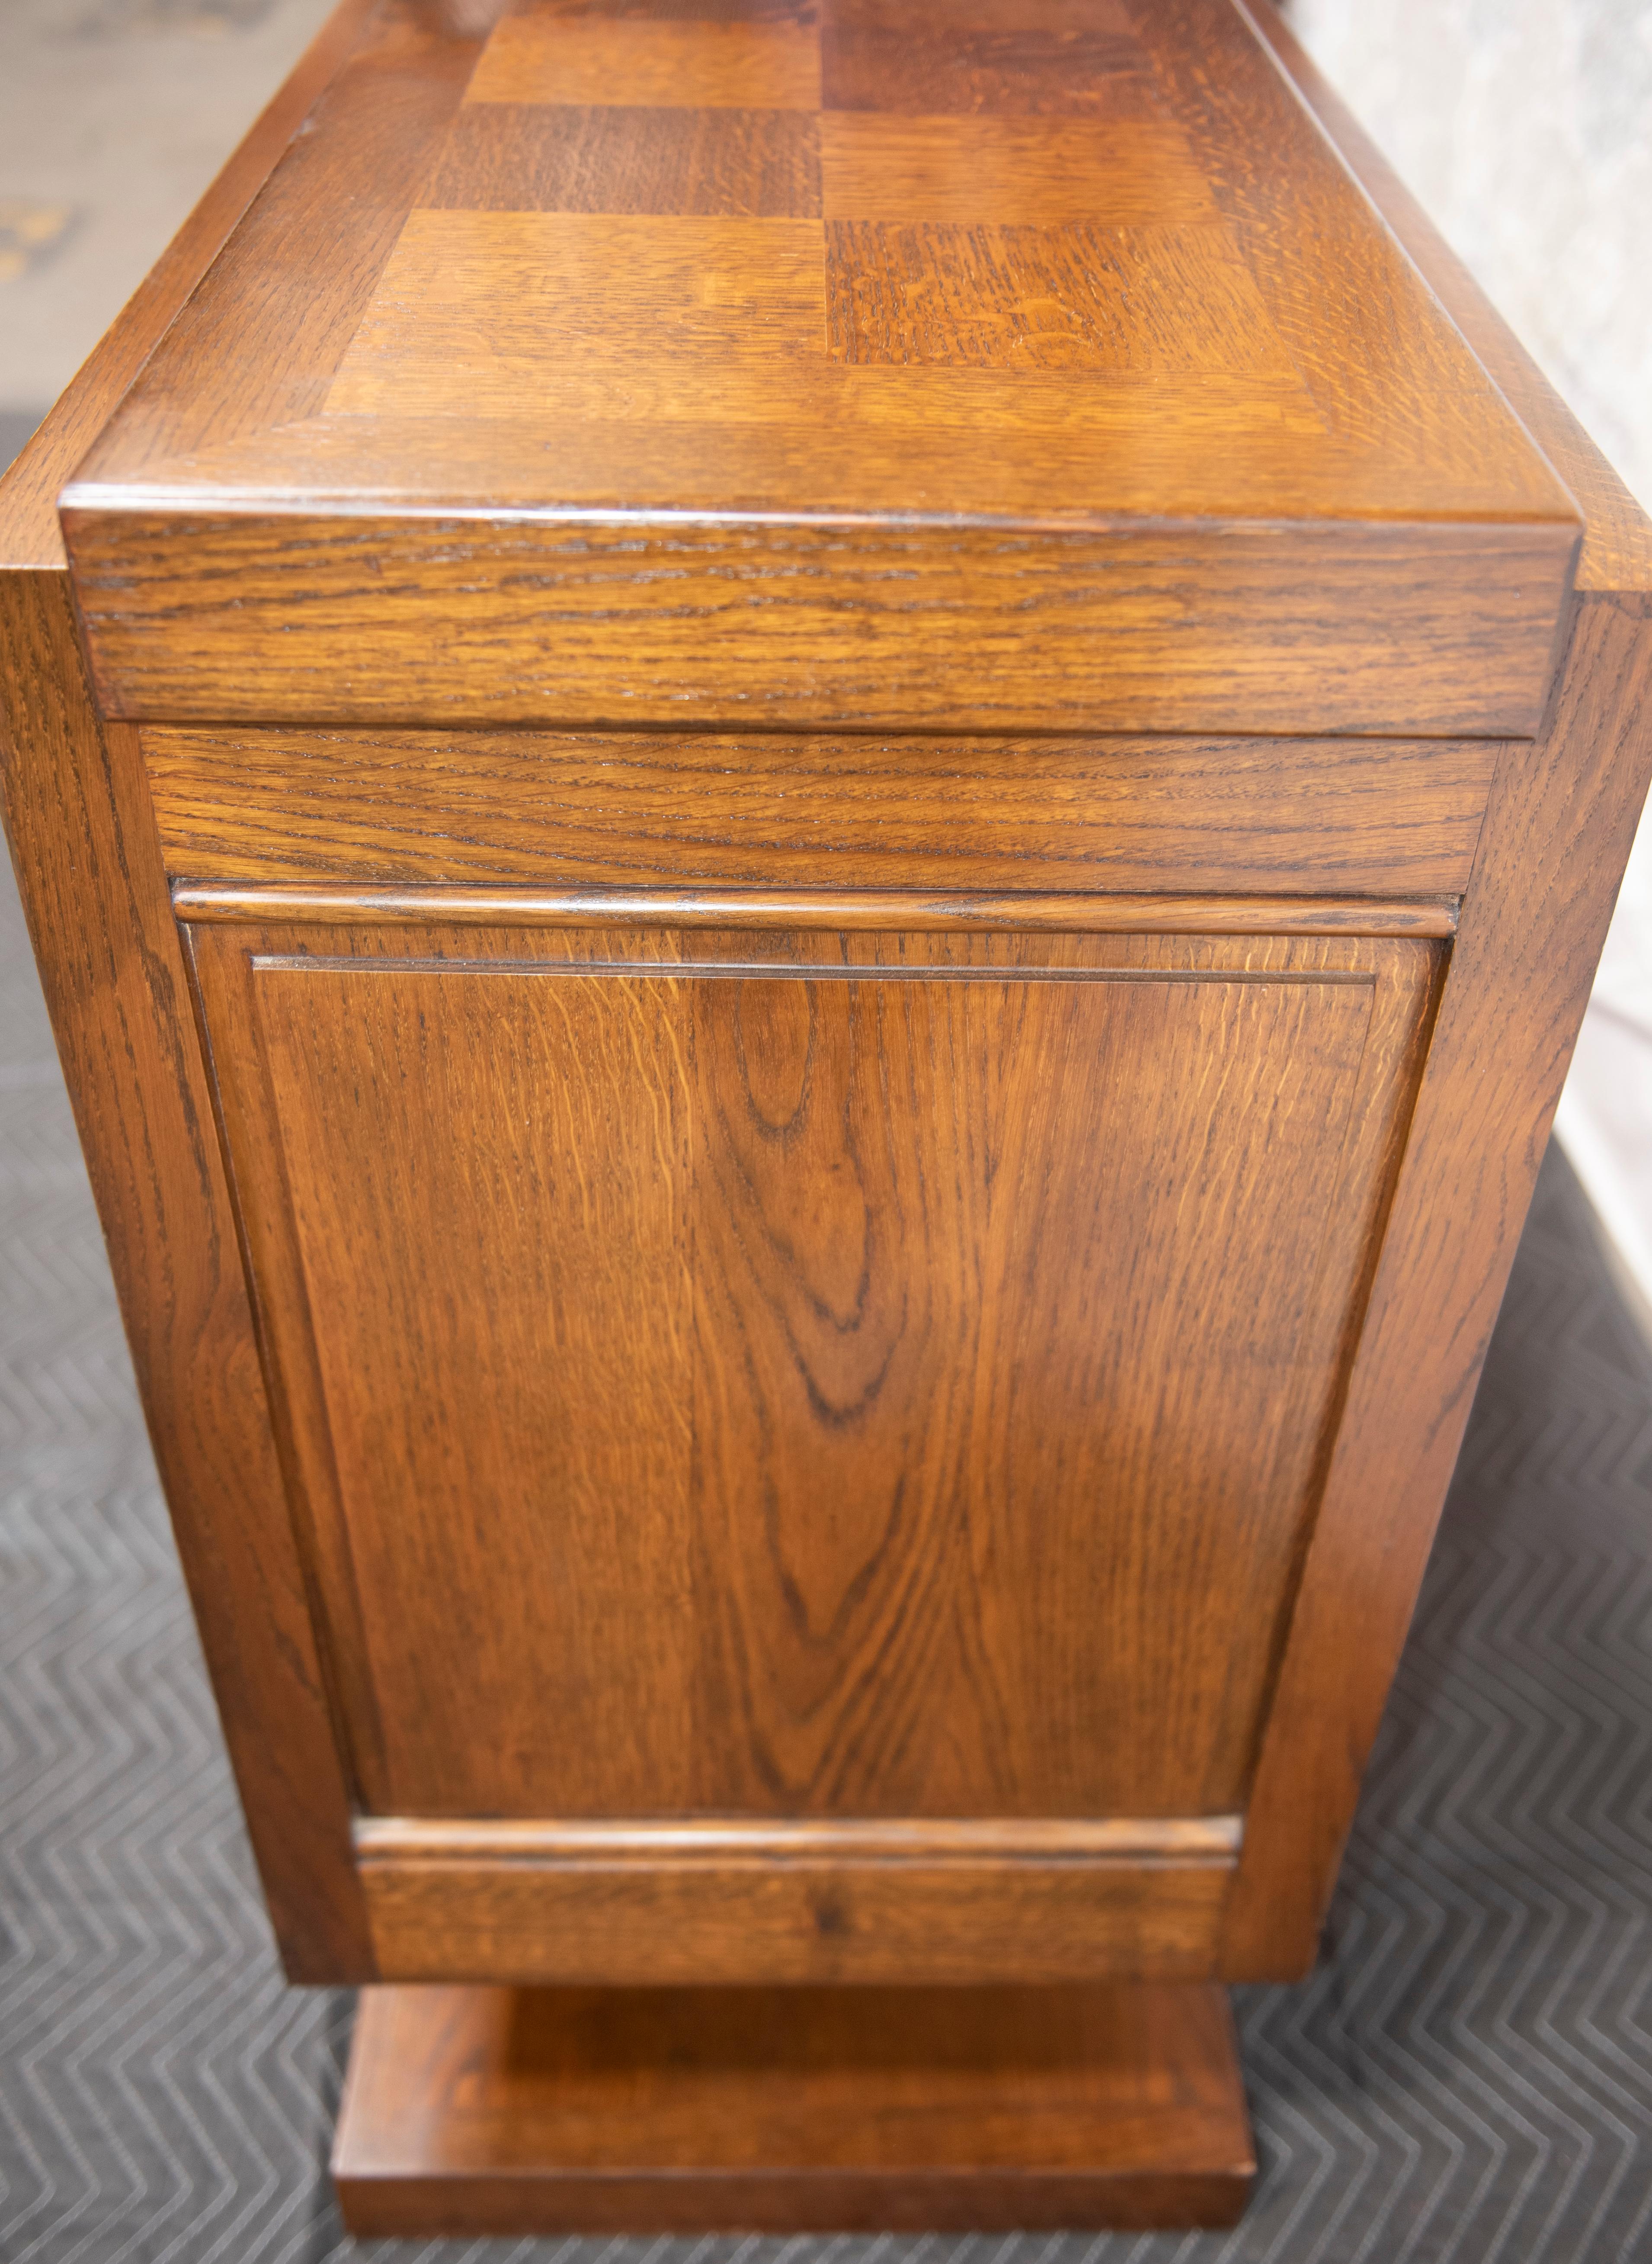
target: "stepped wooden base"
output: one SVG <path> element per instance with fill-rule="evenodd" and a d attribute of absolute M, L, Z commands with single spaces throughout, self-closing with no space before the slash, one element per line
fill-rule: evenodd
<path fill-rule="evenodd" d="M 1226 1992 L 1213 1985 L 1120 1984 L 1050 1989 L 741 1989 L 643 1991 L 386 1986 L 363 1992 L 332 2163 L 345 2224 L 356 2234 L 1193 2227 L 1230 2225 L 1242 2212 L 1254 2174 L 1254 2157 Z"/>

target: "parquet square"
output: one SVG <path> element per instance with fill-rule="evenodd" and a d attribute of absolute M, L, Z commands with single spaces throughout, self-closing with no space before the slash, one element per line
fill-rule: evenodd
<path fill-rule="evenodd" d="M 819 218 L 822 208 L 818 120 L 812 112 L 795 110 L 480 104 L 461 108 L 432 181 L 420 200 L 426 208 L 625 214 Z"/>
<path fill-rule="evenodd" d="M 347 414 L 394 413 L 411 396 L 425 413 L 655 417 L 675 395 L 677 417 L 742 416 L 757 394 L 789 401 L 787 367 L 820 364 L 824 321 L 822 237 L 819 221 L 423 210 L 412 214 L 331 387 L 329 408 Z"/>
<path fill-rule="evenodd" d="M 445 703 L 473 665 L 490 716 L 527 720 L 569 693 L 544 654 L 574 617 L 553 581 L 576 592 L 593 667 L 586 719 L 638 715 L 654 664 L 603 596 L 616 580 L 648 586 L 666 641 L 721 714 L 866 727 L 1008 728 L 1292 729 L 1443 728 L 1394 643 L 1373 644 L 1366 590 L 1380 587 L 1422 654 L 1464 657 L 1452 728 L 1517 737 L 1536 710 L 1515 646 L 1540 615 L 1576 510 L 1234 0 L 512 0 L 487 40 L 409 40 L 406 10 L 386 11 L 257 198 L 66 493 L 74 541 L 131 542 L 209 596 L 269 497 L 286 514 L 504 512 L 528 566 L 500 584 L 529 643 L 506 649 L 469 578 L 467 537 L 439 553 L 442 599 L 483 625 L 458 667 L 448 620 L 404 649 Z M 237 713 L 239 674 L 148 673 L 155 617 L 122 595 L 99 616 L 166 715 Z M 706 537 L 719 650 L 679 628 L 680 515 L 741 532 Z M 656 566 L 547 532 L 564 512 L 671 518 Z M 840 652 L 842 621 L 869 606 L 892 625 L 888 652 L 858 651 L 851 677 L 817 678 L 799 607 Z M 272 666 L 287 667 L 294 548 L 272 534 Z M 888 666 L 931 635 L 944 628 L 949 657 L 909 700 Z M 339 628 L 340 698 L 359 698 L 360 635 Z M 754 607 L 735 582 L 760 555 L 774 600 Z M 132 535 L 127 492 L 176 498 Z M 409 695 L 400 664 L 373 712 L 402 715 Z M 932 604 L 906 590 L 909 563 L 949 591 Z M 1042 593 L 989 614 L 982 590 Z M 1275 698 L 1274 662 L 1296 671 L 1288 703 Z"/>
<path fill-rule="evenodd" d="M 1054 228 L 941 223 L 895 225 L 832 221 L 826 227 L 828 349 L 837 361 L 1013 369 L 1083 368 L 1124 374 L 1252 374 L 1290 380 L 1292 371 L 1247 270 L 1224 228 L 1111 229 L 1080 224 Z"/>
<path fill-rule="evenodd" d="M 810 25 L 818 22 L 819 10 L 815 0 L 511 0 L 510 13 L 518 16 L 541 16 L 587 22 L 648 21 L 754 25 L 783 24 Z"/>
<path fill-rule="evenodd" d="M 589 273 L 580 264 L 594 236 L 504 233 L 510 280 L 470 262 L 462 229 L 441 238 L 467 275 L 468 339 L 454 337 L 436 309 L 453 296 L 424 257 L 431 232 L 403 241 L 332 392 L 335 407 L 356 402 L 373 366 L 418 365 L 425 401 L 466 379 L 475 403 L 518 415 L 546 382 L 565 408 L 576 397 L 604 416 L 658 414 L 662 387 L 638 380 L 667 352 L 696 370 L 695 403 L 766 420 L 778 406 L 759 397 L 780 353 L 794 386 L 803 364 L 1007 372 L 1077 368 L 1123 376 L 1257 374 L 1291 388 L 1298 382 L 1184 134 L 1151 101 L 1141 47 L 1115 0 L 971 0 L 944 44 L 924 39 L 887 0 L 832 0 L 822 18 L 750 11 L 703 21 L 626 0 L 596 13 L 556 0 L 507 16 L 485 48 L 421 207 L 433 212 L 654 218 L 656 229 L 626 236 L 627 265 Z M 814 297 L 801 281 L 810 251 L 793 236 L 743 235 L 734 265 L 690 270 L 706 239 L 679 232 L 699 220 L 824 221 Z M 871 99 L 854 72 L 873 70 L 880 108 L 816 109 L 821 37 L 829 52 L 825 101 Z M 569 373 L 569 340 L 602 351 L 603 366 Z M 535 358 L 558 371 L 521 391 Z M 549 264 L 519 270 L 531 241 Z M 880 71 L 885 46 L 900 67 Z"/>
<path fill-rule="evenodd" d="M 831 0 L 821 33 L 823 103 L 828 109 L 932 115 L 982 113 L 1119 117 L 1148 115 L 1156 106 L 1149 62 L 1119 0 L 973 0 L 953 18 L 921 17 L 902 0 Z"/>
<path fill-rule="evenodd" d="M 1182 134 L 1170 120 L 1146 117 L 1116 121 L 979 115 L 943 118 L 883 115 L 871 112 L 826 112 L 820 120 L 823 213 L 828 219 L 889 222 L 994 221 L 1009 224 L 1185 222 L 1211 223 L 1221 218 L 1208 185 Z"/>
<path fill-rule="evenodd" d="M 619 19 L 574 18 L 540 12 L 504 18 L 493 32 L 467 89 L 466 104 L 617 105 L 630 107 L 818 110 L 821 98 L 820 45 L 815 26 L 795 21 L 697 22 L 637 17 Z"/>

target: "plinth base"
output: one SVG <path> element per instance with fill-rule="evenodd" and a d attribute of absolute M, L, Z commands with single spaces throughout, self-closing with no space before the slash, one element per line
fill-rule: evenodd
<path fill-rule="evenodd" d="M 1229 2225 L 1241 2215 L 1254 2173 L 1254 2156 L 1226 1992 L 1213 1985 L 1123 1984 L 1046 1989 L 726 1989 L 649 1991 L 387 1986 L 363 1991 L 332 2163 L 345 2224 L 360 2236 L 616 2231 L 1094 2229 Z"/>

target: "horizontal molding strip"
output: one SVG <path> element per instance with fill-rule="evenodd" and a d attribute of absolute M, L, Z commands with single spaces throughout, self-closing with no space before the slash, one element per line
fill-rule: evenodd
<path fill-rule="evenodd" d="M 637 891 L 370 890 L 350 885 L 293 888 L 191 882 L 175 886 L 172 903 L 178 919 L 190 923 L 313 924 L 321 925 L 659 926 L 914 931 L 1037 930 L 1069 932 L 1276 933 L 1448 937 L 1456 932 L 1457 899 L 1336 899 L 1279 896 L 991 894 L 946 896 L 904 891 L 820 893 L 742 890 Z"/>
<path fill-rule="evenodd" d="M 1496 741 L 964 737 L 685 732 L 601 735 L 504 729 L 421 733 L 390 728 L 149 727 L 140 737 L 169 878 L 178 884 L 390 891 L 844 896 L 896 891 L 947 903 L 996 896 L 1427 902 L 1460 896 L 1468 885 L 1499 746 Z"/>
<path fill-rule="evenodd" d="M 699 1857 L 721 1862 L 735 1856 L 766 1861 L 843 1862 L 1073 1861 L 1163 1857 L 1231 1861 L 1243 1843 L 1243 1817 L 1234 1814 L 1199 1818 L 1073 1819 L 880 1819 L 496 1820 L 361 1818 L 353 1828 L 359 1859 L 523 1862 L 640 1861 Z"/>
<path fill-rule="evenodd" d="M 355 1826 L 358 1866 L 379 1975 L 384 1981 L 493 1981 L 524 1985 L 684 1986 L 719 1984 L 1015 1985 L 1131 1976 L 1200 1980 L 1217 1973 L 1223 1916 L 1238 1861 L 1241 1818 L 1227 1817 L 1166 1819 L 530 1820 L 526 1822 L 363 1818 Z"/>
<path fill-rule="evenodd" d="M 330 955 L 308 954 L 251 955 L 254 971 L 310 975 L 435 974 L 527 976 L 540 981 L 601 976 L 694 981 L 764 981 L 888 984 L 947 983 L 1072 983 L 1296 986 L 1373 985 L 1374 974 L 1361 969 L 987 967 L 780 964 L 769 962 L 577 959 L 562 962 L 500 957 Z"/>

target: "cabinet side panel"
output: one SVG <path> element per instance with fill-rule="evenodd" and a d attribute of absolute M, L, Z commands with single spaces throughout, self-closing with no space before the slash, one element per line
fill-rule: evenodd
<path fill-rule="evenodd" d="M 1540 741 L 1504 751 L 1439 1008 L 1361 1342 L 1265 1733 L 1230 1919 L 1225 1970 L 1231 1979 L 1295 1978 L 1311 1964 L 1365 1767 L 1402 1648 L 1652 769 L 1652 608 L 1644 599 L 1580 599 L 1557 690 Z"/>
<path fill-rule="evenodd" d="M 346 1685 L 368 1688 L 384 1751 L 366 1804 L 400 1816 L 1196 1816 L 1240 1806 L 1369 1244 L 1373 1209 L 1438 955 L 1432 945 L 1388 940 L 252 928 L 195 931 L 250 1245 L 336 1625 L 360 1627 Z"/>
<path fill-rule="evenodd" d="M 103 1223 L 143 1402 L 266 1895 L 289 1976 L 311 1982 L 372 1978 L 373 1968 L 349 1836 L 349 1809 L 273 1447 L 235 1227 L 135 735 L 100 729 L 84 686 L 65 577 L 50 573 L 0 574 L 0 731 L 7 829 L 56 1038 Z"/>

